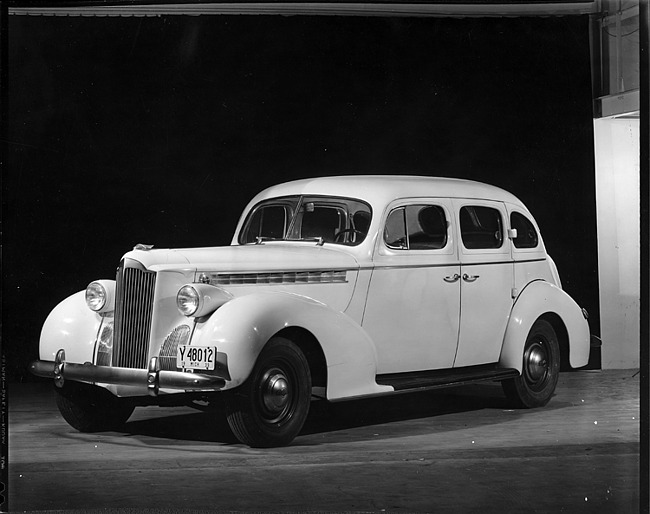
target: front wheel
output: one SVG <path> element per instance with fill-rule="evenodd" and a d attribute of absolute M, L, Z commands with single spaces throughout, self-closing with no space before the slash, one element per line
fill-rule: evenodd
<path fill-rule="evenodd" d="M 520 376 L 502 382 L 503 389 L 507 397 L 518 407 L 531 408 L 544 406 L 548 403 L 554 392 L 559 377 L 560 361 L 559 345 L 555 331 L 550 323 L 545 320 L 537 320 L 533 325 L 525 342 L 524 349 L 522 372 Z"/>
<path fill-rule="evenodd" d="M 57 407 L 68 424 L 80 432 L 95 432 L 113 430 L 121 428 L 133 412 L 135 406 L 127 399 L 119 398 L 103 388 L 85 383 L 66 381 L 62 388 L 55 387 Z"/>
<path fill-rule="evenodd" d="M 273 447 L 287 445 L 298 435 L 307 417 L 311 398 L 311 376 L 307 360 L 299 347 L 289 340 L 281 337 L 274 337 L 269 341 L 261 352 L 250 376 L 240 388 L 227 393 L 225 398 L 228 423 L 235 436 L 242 442 L 252 447 Z"/>

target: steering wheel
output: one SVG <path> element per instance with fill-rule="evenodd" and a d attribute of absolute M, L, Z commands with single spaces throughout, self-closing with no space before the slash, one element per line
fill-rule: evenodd
<path fill-rule="evenodd" d="M 338 241 L 341 235 L 348 234 L 348 233 L 353 234 L 358 234 L 363 235 L 365 234 L 361 231 L 354 228 L 349 228 L 341 230 L 335 235 L 334 240 L 336 242 Z"/>

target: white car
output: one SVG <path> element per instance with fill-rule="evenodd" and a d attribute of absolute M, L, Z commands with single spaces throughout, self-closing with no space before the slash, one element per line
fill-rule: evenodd
<path fill-rule="evenodd" d="M 258 194 L 245 209 L 230 246 L 188 249 L 157 249 L 142 244 L 122 257 L 115 280 L 99 280 L 59 304 L 45 321 L 40 342 L 40 359 L 32 364 L 32 373 L 55 379 L 58 407 L 69 425 L 81 431 L 101 431 L 120 427 L 138 405 L 221 404 L 234 434 L 243 443 L 257 447 L 287 445 L 300 433 L 313 398 L 338 401 L 484 381 L 501 381 L 506 395 L 519 407 L 543 407 L 553 395 L 561 366 L 578 368 L 588 363 L 590 335 L 585 312 L 562 289 L 556 266 L 546 252 L 537 224 L 528 210 L 513 194 L 489 185 L 457 179 L 395 176 L 343 176 L 300 180 L 275 186 Z"/>

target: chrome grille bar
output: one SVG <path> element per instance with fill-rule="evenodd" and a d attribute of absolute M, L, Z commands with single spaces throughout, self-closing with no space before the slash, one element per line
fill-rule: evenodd
<path fill-rule="evenodd" d="M 113 346 L 113 365 L 118 367 L 146 369 L 152 317 L 156 273 L 133 267 L 122 267 L 118 269 L 117 277 L 114 339 Z"/>

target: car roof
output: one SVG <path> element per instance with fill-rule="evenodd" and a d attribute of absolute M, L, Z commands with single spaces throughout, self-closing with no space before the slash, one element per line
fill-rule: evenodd
<path fill-rule="evenodd" d="M 337 176 L 301 179 L 272 186 L 258 194 L 250 204 L 254 204 L 268 198 L 293 195 L 329 195 L 349 197 L 364 200 L 376 207 L 386 204 L 398 198 L 437 197 L 485 199 L 511 203 L 525 208 L 520 200 L 512 194 L 498 187 L 471 180 L 451 178 L 395 175 L 352 175 L 350 176 Z"/>

